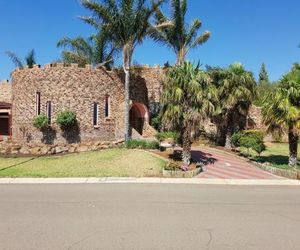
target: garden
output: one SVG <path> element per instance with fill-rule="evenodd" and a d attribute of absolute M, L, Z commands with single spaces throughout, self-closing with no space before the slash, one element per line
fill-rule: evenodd
<path fill-rule="evenodd" d="M 189 24 L 186 20 L 187 1 L 172 0 L 170 16 L 165 15 L 161 7 L 163 1 L 152 1 L 150 5 L 143 1 L 98 1 L 82 0 L 82 4 L 92 15 L 79 18 L 96 29 L 96 33 L 87 39 L 80 37 L 74 38 L 64 37 L 56 44 L 64 49 L 61 60 L 66 63 L 101 65 L 109 69 L 114 66 L 114 59 L 117 53 L 122 56 L 122 66 L 125 76 L 124 86 L 125 92 L 125 142 L 128 150 L 122 149 L 79 155 L 72 155 L 59 158 L 38 158 L 26 163 L 26 159 L 1 159 L 0 166 L 15 165 L 21 162 L 24 169 L 40 162 L 40 166 L 46 166 L 44 175 L 40 172 L 33 171 L 34 175 L 74 176 L 78 170 L 75 165 L 88 167 L 78 176 L 104 176 L 108 175 L 119 176 L 144 176 L 149 167 L 153 165 L 153 176 L 159 175 L 156 171 L 162 167 L 161 161 L 147 154 L 130 150 L 136 148 L 161 150 L 160 156 L 171 159 L 168 169 L 179 169 L 184 172 L 199 167 L 202 162 L 194 162 L 191 154 L 192 144 L 195 142 L 204 124 L 210 121 L 217 127 L 214 134 L 204 133 L 210 144 L 233 151 L 259 163 L 268 163 L 279 168 L 298 169 L 298 151 L 300 120 L 300 65 L 295 63 L 287 73 L 277 82 L 270 82 L 265 64 L 262 64 L 258 81 L 252 72 L 248 70 L 240 63 L 234 63 L 226 67 L 210 66 L 205 67 L 188 62 L 187 57 L 189 52 L 209 41 L 210 35 L 208 31 L 198 34 L 202 22 L 196 19 Z M 131 140 L 129 116 L 130 102 L 129 96 L 132 61 L 136 46 L 143 42 L 148 37 L 172 50 L 176 57 L 176 63 L 165 66 L 164 86 L 158 112 L 151 117 L 152 125 L 160 132 L 154 142 Z M 248 113 L 252 104 L 260 107 L 263 124 L 262 128 L 248 130 Z M 57 122 L 64 131 L 75 124 L 75 113 L 62 113 Z M 34 123 L 37 128 L 44 130 L 48 127 L 47 117 L 42 115 L 35 118 Z M 173 149 L 164 153 L 164 148 L 157 142 L 165 142 L 169 139 L 173 141 L 168 144 L 181 146 L 182 150 L 178 152 Z M 264 138 L 271 134 L 274 139 L 276 134 L 286 138 L 287 143 L 265 143 Z M 13 175 L 16 168 L 12 167 L 0 171 L 0 175 Z M 106 161 L 105 152 L 115 156 Z M 18 176 L 27 174 L 26 170 L 14 173 Z M 134 159 L 135 155 L 141 157 L 140 161 Z M 116 168 L 110 169 L 109 166 L 118 166 L 120 170 Z M 107 166 L 109 172 L 105 172 L 103 166 Z M 91 164 L 84 158 L 93 160 Z M 60 164 L 66 160 L 65 166 Z M 102 166 L 97 171 L 96 166 Z M 126 169 L 125 174 L 120 169 Z M 52 165 L 56 161 L 58 165 Z"/>

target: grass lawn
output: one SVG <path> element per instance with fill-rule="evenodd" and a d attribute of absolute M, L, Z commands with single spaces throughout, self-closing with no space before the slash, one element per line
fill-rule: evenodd
<path fill-rule="evenodd" d="M 252 158 L 257 161 L 262 163 L 269 162 L 272 166 L 283 169 L 291 169 L 288 165 L 288 161 L 289 149 L 288 143 L 266 143 L 266 151 L 265 151 L 260 155 L 262 156 L 258 156 L 258 154 L 253 151 L 250 151 L 251 158 Z M 247 153 L 247 149 L 241 149 L 241 153 L 245 154 Z M 300 156 L 298 153 L 298 159 L 300 162 Z M 300 166 L 298 161 L 298 167 L 300 170 Z"/>
<path fill-rule="evenodd" d="M 162 159 L 154 156 L 149 153 L 141 151 L 124 149 L 110 149 L 98 152 L 91 152 L 59 156 L 41 157 L 7 158 L 0 157 L 0 177 L 139 177 L 160 176 L 165 163 Z"/>

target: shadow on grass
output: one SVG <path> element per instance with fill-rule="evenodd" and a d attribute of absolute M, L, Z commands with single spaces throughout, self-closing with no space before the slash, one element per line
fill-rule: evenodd
<path fill-rule="evenodd" d="M 6 170 L 12 168 L 19 166 L 32 161 L 39 158 L 41 156 L 36 156 L 38 157 L 34 157 L 21 162 L 16 164 L 11 165 L 7 167 L 1 168 L 0 171 L 1 172 Z"/>
<path fill-rule="evenodd" d="M 267 162 L 273 165 L 284 165 L 288 164 L 289 160 L 289 158 L 288 156 L 280 155 L 271 155 L 267 156 L 259 156 L 255 157 L 255 160 L 261 163 L 265 163 Z"/>

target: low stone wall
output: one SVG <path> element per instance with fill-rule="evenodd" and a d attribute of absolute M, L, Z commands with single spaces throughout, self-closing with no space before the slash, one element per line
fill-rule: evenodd
<path fill-rule="evenodd" d="M 76 143 L 72 144 L 56 144 L 52 145 L 42 144 L 34 144 L 30 143 L 24 144 L 20 144 L 12 142 L 0 142 L 0 155 L 13 156 L 24 155 L 22 156 L 31 155 L 52 155 L 66 153 L 75 153 L 93 151 L 97 151 L 114 147 L 121 146 L 123 143 L 123 141 L 101 141 L 97 142 L 93 142 L 77 144 Z"/>
<path fill-rule="evenodd" d="M 298 180 L 300 180 L 300 171 L 298 170 L 289 170 L 276 168 L 269 165 L 257 163 L 258 162 L 254 162 L 254 164 L 260 168 L 273 174 L 276 175 L 286 178 Z"/>

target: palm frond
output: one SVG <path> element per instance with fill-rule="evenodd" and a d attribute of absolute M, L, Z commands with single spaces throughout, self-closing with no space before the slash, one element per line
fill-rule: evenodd
<path fill-rule="evenodd" d="M 24 66 L 23 62 L 22 61 L 14 52 L 10 51 L 7 51 L 5 52 L 8 57 L 10 58 L 17 68 L 23 68 Z"/>

